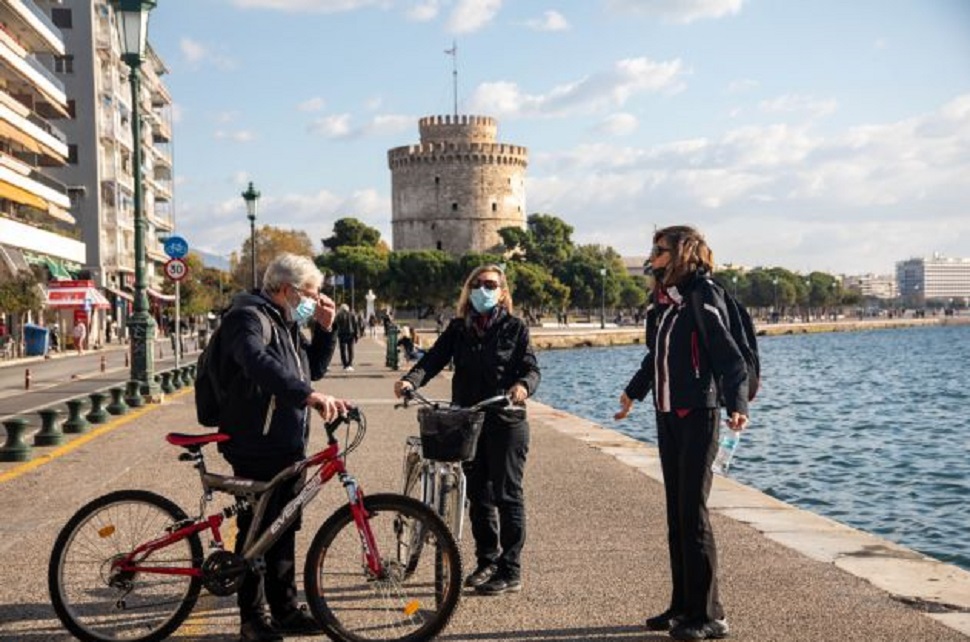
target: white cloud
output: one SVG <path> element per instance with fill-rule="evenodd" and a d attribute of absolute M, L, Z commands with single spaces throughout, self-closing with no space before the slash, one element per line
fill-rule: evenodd
<path fill-rule="evenodd" d="M 636 131 L 639 125 L 638 119 L 634 115 L 627 113 L 616 113 L 608 116 L 599 123 L 593 130 L 600 135 L 615 136 L 623 136 L 628 135 Z"/>
<path fill-rule="evenodd" d="M 438 16 L 440 9 L 440 4 L 439 0 L 424 0 L 412 4 L 406 12 L 407 19 L 416 22 L 427 22 L 432 20 Z"/>
<path fill-rule="evenodd" d="M 391 114 L 384 114 L 376 115 L 367 122 L 361 125 L 354 125 L 350 114 L 329 115 L 317 119 L 310 124 L 309 131 L 329 139 L 342 140 L 347 140 L 398 133 L 412 127 L 415 119 L 411 116 Z"/>
<path fill-rule="evenodd" d="M 656 62 L 644 57 L 617 61 L 611 69 L 598 72 L 581 79 L 555 87 L 545 94 L 535 95 L 524 94 L 515 83 L 503 81 L 480 84 L 473 93 L 469 101 L 470 111 L 477 113 L 488 113 L 497 117 L 548 116 L 561 116 L 623 106 L 632 96 L 642 93 L 676 93 L 684 88 L 683 76 L 688 73 L 679 59 L 662 62 Z"/>
<path fill-rule="evenodd" d="M 190 38 L 183 37 L 178 44 L 183 58 L 192 69 L 198 69 L 204 66 L 210 66 L 222 71 L 231 71 L 237 68 L 237 63 L 230 57 L 215 50 L 211 47 Z"/>
<path fill-rule="evenodd" d="M 450 33 L 459 34 L 476 32 L 490 23 L 501 9 L 503 0 L 457 0 L 457 4 L 450 14 L 446 24 L 446 30 Z"/>
<path fill-rule="evenodd" d="M 606 0 L 607 6 L 612 10 L 625 13 L 632 13 L 658 17 L 669 22 L 681 24 L 687 24 L 701 19 L 718 18 L 739 13 L 746 0 Z"/>
<path fill-rule="evenodd" d="M 787 94 L 770 100 L 766 100 L 759 103 L 759 109 L 764 113 L 797 112 L 806 112 L 816 117 L 822 117 L 830 115 L 838 109 L 838 102 L 834 99 L 820 99 L 809 96 Z"/>
<path fill-rule="evenodd" d="M 313 112 L 320 111 L 325 107 L 326 103 L 324 99 L 320 97 L 313 97 L 302 102 L 297 105 L 297 110 L 303 112 Z"/>
<path fill-rule="evenodd" d="M 214 138 L 217 140 L 226 140 L 239 143 L 248 143 L 254 141 L 256 137 L 254 133 L 248 130 L 236 130 L 234 131 L 218 130 L 214 133 Z"/>
<path fill-rule="evenodd" d="M 746 78 L 738 79 L 730 82 L 727 88 L 728 93 L 734 94 L 746 92 L 757 88 L 759 84 L 757 80 Z"/>
<path fill-rule="evenodd" d="M 529 28 L 538 31 L 546 31 L 550 32 L 570 30 L 571 26 L 564 16 L 559 12 L 552 10 L 548 10 L 543 13 L 541 18 L 530 19 L 523 24 Z"/>
<path fill-rule="evenodd" d="M 235 6 L 248 9 L 266 9 L 290 12 L 329 13 L 347 12 L 370 7 L 386 8 L 394 3 L 389 0 L 231 0 Z"/>

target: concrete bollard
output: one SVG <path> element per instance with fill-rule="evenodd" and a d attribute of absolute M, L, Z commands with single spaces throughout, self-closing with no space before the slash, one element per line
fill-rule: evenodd
<path fill-rule="evenodd" d="M 31 381 L 32 377 L 29 368 L 25 369 L 24 390 L 30 390 Z"/>
<path fill-rule="evenodd" d="M 125 389 L 125 401 L 129 407 L 135 408 L 140 407 L 144 404 L 144 400 L 140 392 L 140 382 L 136 381 L 127 381 Z"/>
<path fill-rule="evenodd" d="M 2 422 L 6 432 L 6 443 L 0 449 L 0 461 L 13 462 L 21 462 L 30 460 L 32 452 L 31 446 L 24 442 L 23 438 L 29 422 L 24 418 L 20 417 L 14 417 Z"/>
<path fill-rule="evenodd" d="M 113 415 L 122 415 L 126 414 L 128 407 L 123 398 L 125 391 L 125 389 L 121 387 L 110 387 L 111 400 L 110 404 L 106 407 L 107 412 Z"/>
<path fill-rule="evenodd" d="M 102 373 L 106 371 L 106 356 L 102 354 L 100 358 L 100 370 Z"/>
<path fill-rule="evenodd" d="M 129 352 L 127 349 L 125 352 L 125 359 L 124 364 L 125 368 L 129 368 L 130 366 L 130 357 Z"/>
<path fill-rule="evenodd" d="M 68 418 L 62 426 L 64 432 L 70 434 L 76 434 L 86 432 L 89 426 L 88 422 L 80 415 L 85 401 L 82 397 L 65 402 L 68 409 Z"/>
<path fill-rule="evenodd" d="M 67 439 L 57 424 L 57 420 L 61 412 L 55 408 L 48 408 L 37 411 L 41 418 L 42 428 L 34 437 L 34 446 L 38 447 L 60 445 Z"/>
<path fill-rule="evenodd" d="M 91 409 L 85 417 L 90 423 L 95 424 L 105 423 L 109 417 L 103 406 L 106 395 L 100 392 L 94 392 L 89 394 L 91 405 Z"/>

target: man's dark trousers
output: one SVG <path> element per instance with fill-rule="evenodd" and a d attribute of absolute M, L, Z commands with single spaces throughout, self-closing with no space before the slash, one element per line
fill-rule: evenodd
<path fill-rule="evenodd" d="M 245 622 L 265 613 L 265 607 L 268 603 L 272 615 L 278 618 L 299 608 L 295 578 L 295 537 L 300 525 L 299 519 L 295 525 L 282 534 L 279 539 L 265 554 L 266 571 L 263 579 L 254 573 L 247 574 L 237 595 L 241 621 Z M 298 459 L 292 458 L 230 459 L 234 476 L 259 481 L 267 481 Z M 269 502 L 262 524 L 263 529 L 279 516 L 285 506 L 298 492 L 302 476 L 297 476 L 281 483 L 275 490 Z M 252 511 L 245 511 L 237 516 L 238 531 L 235 548 L 236 554 L 241 554 L 247 532 L 253 520 Z"/>
<path fill-rule="evenodd" d="M 344 368 L 352 366 L 354 359 L 354 351 L 355 337 L 351 335 L 343 336 L 342 335 L 338 337 L 339 339 L 341 361 Z"/>
<path fill-rule="evenodd" d="M 718 446 L 716 437 L 719 411 L 714 409 L 693 409 L 682 418 L 676 412 L 657 413 L 658 441 L 665 487 L 668 532 L 668 542 L 672 580 L 672 597 L 670 607 L 690 619 L 714 620 L 724 618 L 724 612 L 718 596 L 716 547 L 707 504 L 713 478 L 711 468 Z"/>

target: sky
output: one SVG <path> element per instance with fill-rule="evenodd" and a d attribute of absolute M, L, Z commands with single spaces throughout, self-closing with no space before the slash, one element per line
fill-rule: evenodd
<path fill-rule="evenodd" d="M 355 216 L 391 239 L 389 148 L 418 143 L 418 118 L 454 112 L 453 64 L 457 65 L 458 112 L 497 118 L 499 141 L 528 147 L 526 212 L 556 215 L 574 227 L 574 242 L 608 244 L 624 255 L 645 255 L 655 226 L 690 223 L 703 231 L 719 263 L 845 274 L 892 273 L 896 261 L 916 256 L 970 257 L 970 2 L 961 0 L 309 0 L 165 0 L 150 15 L 149 39 L 170 70 L 164 79 L 173 97 L 176 227 L 193 248 L 224 255 L 238 251 L 250 232 L 242 193 L 250 180 L 261 193 L 257 223 L 307 231 L 317 250 L 338 217 Z"/>

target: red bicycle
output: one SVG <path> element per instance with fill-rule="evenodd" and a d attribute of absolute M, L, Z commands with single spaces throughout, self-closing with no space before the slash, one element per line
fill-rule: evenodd
<path fill-rule="evenodd" d="M 305 592 L 311 612 L 331 639 L 350 642 L 387 641 L 417 642 L 431 639 L 446 626 L 459 601 L 462 573 L 459 547 L 448 528 L 432 510 L 416 500 L 392 493 L 366 497 L 346 468 L 346 455 L 358 447 L 366 431 L 366 420 L 359 408 L 327 425 L 328 448 L 286 468 L 267 483 L 207 472 L 202 451 L 204 445 L 230 440 L 229 434 L 168 434 L 167 442 L 185 449 L 178 460 L 192 462 L 200 475 L 203 492 L 198 517 L 190 518 L 177 504 L 153 492 L 125 489 L 95 499 L 79 510 L 60 532 L 51 555 L 48 575 L 50 596 L 57 615 L 69 631 L 83 641 L 129 640 L 160 641 L 175 631 L 190 614 L 203 587 L 217 596 L 236 593 L 246 572 L 264 570 L 263 555 L 331 478 L 338 477 L 350 500 L 327 519 L 314 536 L 304 567 Z M 270 494 L 283 481 L 305 473 L 314 466 L 297 496 L 289 502 L 278 519 L 259 530 Z M 221 528 L 225 520 L 244 510 L 253 510 L 254 518 L 240 555 L 224 549 Z M 232 495 L 235 503 L 212 515 L 204 515 L 215 491 Z M 342 452 L 334 433 L 346 422 L 348 446 Z M 209 533 L 211 551 L 204 556 L 200 534 Z"/>

